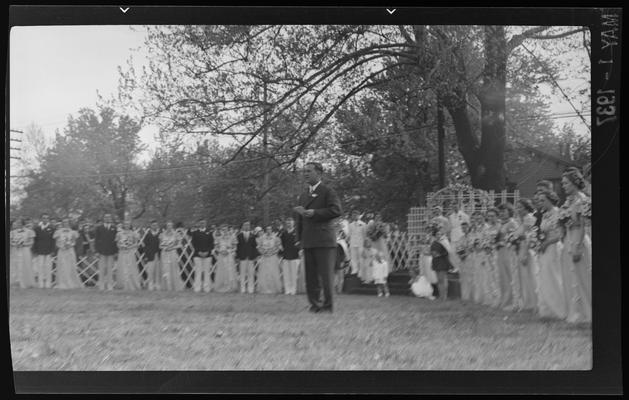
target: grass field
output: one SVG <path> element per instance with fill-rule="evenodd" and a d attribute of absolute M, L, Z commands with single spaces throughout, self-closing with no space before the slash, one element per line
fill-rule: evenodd
<path fill-rule="evenodd" d="M 10 332 L 13 366 L 16 371 L 41 370 L 372 370 L 579 370 L 590 369 L 592 364 L 591 327 L 571 325 L 561 321 L 542 321 L 533 314 L 508 313 L 458 301 L 439 302 L 402 296 L 383 298 L 361 295 L 340 295 L 335 297 L 335 314 L 310 314 L 305 296 L 218 294 L 198 294 L 191 292 L 102 292 L 92 289 L 67 291 L 35 289 L 23 290 L 12 288 L 10 300 Z"/>

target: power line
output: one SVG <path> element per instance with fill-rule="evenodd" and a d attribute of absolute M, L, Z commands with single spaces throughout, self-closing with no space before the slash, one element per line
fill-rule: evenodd
<path fill-rule="evenodd" d="M 138 171 L 105 173 L 99 174 L 69 175 L 55 176 L 55 178 L 67 179 L 105 177 L 109 176 L 130 175 L 143 175 L 158 172 L 193 169 L 214 164 L 220 164 L 220 161 L 213 160 L 187 165 L 166 167 L 146 169 Z M 431 128 L 436 128 L 436 124 L 428 124 L 413 129 L 401 131 L 383 136 L 372 138 L 363 138 L 347 141 L 338 141 L 342 145 L 348 145 L 360 143 L 366 143 L 370 141 L 376 141 L 399 137 L 410 133 Z M 574 118 L 578 116 L 590 114 L 577 114 L 573 112 L 558 113 L 520 118 L 513 121 L 526 121 L 546 118 L 551 119 Z M 257 158 L 244 160 L 236 160 L 229 163 L 242 163 L 258 161 L 268 159 L 268 157 L 261 157 Z M 294 156 L 294 152 L 280 153 L 273 156 Z M 453 127 L 453 124 L 449 123 L 444 125 L 448 127 Z M 14 176 L 17 177 L 27 178 L 31 176 Z M 215 165 L 215 167 L 225 167 L 220 165 Z"/>

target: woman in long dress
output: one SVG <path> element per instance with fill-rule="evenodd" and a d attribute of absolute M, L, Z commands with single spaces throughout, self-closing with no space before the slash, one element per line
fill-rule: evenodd
<path fill-rule="evenodd" d="M 371 283 L 374 281 L 373 272 L 373 262 L 375 255 L 378 250 L 374 247 L 373 242 L 370 238 L 366 238 L 364 244 L 361 254 L 360 268 L 359 272 L 359 276 L 364 283 Z"/>
<path fill-rule="evenodd" d="M 11 223 L 10 240 L 9 273 L 10 271 L 10 285 L 13 285 L 19 283 L 18 272 L 19 268 L 17 262 L 17 252 L 21 238 L 22 222 L 18 219 L 17 219 Z"/>
<path fill-rule="evenodd" d="M 77 269 L 76 255 L 74 246 L 79 234 L 70 228 L 70 222 L 68 218 L 62 219 L 62 227 L 56 230 L 53 235 L 58 249 L 56 267 L 56 282 L 55 287 L 59 289 L 73 289 L 83 287 L 83 284 L 79 276 Z"/>
<path fill-rule="evenodd" d="M 166 290 L 174 290 L 178 291 L 183 290 L 185 285 L 181 277 L 179 262 L 179 257 L 177 249 L 181 247 L 181 238 L 174 228 L 174 223 L 171 221 L 167 221 L 165 230 L 159 234 L 161 254 L 161 261 L 163 277 L 163 282 L 162 287 Z"/>
<path fill-rule="evenodd" d="M 228 226 L 224 224 L 220 226 L 220 230 L 215 236 L 215 243 L 214 252 L 216 259 L 214 286 L 215 290 L 220 293 L 234 292 L 238 290 L 239 284 L 236 269 L 235 253 L 237 242 L 236 237 L 229 233 Z"/>
<path fill-rule="evenodd" d="M 140 237 L 138 233 L 133 230 L 130 221 L 125 220 L 122 225 L 122 229 L 116 233 L 116 240 L 119 251 L 118 258 L 118 269 L 121 279 L 122 288 L 126 290 L 137 290 L 141 289 L 141 277 L 137 263 L 136 252 L 140 244 Z"/>
<path fill-rule="evenodd" d="M 554 192 L 546 191 L 538 193 L 539 202 L 541 206 L 545 211 L 540 224 L 538 259 L 539 268 L 537 280 L 538 288 L 538 312 L 541 317 L 547 317 L 563 319 L 566 317 L 567 309 L 564 292 L 564 287 L 562 278 L 561 255 L 563 247 L 561 240 L 561 229 L 559 223 L 559 210 L 555 205 L 559 199 Z"/>
<path fill-rule="evenodd" d="M 11 261 L 11 268 L 15 268 L 16 279 L 22 289 L 34 287 L 36 286 L 32 264 L 32 255 L 31 250 L 35 236 L 35 232 L 27 226 L 22 226 L 22 220 L 16 220 L 14 224 L 15 229 L 10 232 L 10 239 L 13 250 Z"/>
<path fill-rule="evenodd" d="M 515 269 L 516 254 L 512 244 L 512 235 L 518 228 L 516 221 L 514 219 L 514 207 L 509 203 L 503 203 L 498 207 L 501 225 L 496 253 L 496 263 L 498 270 L 500 297 L 500 301 L 499 306 L 505 310 L 510 311 L 514 310 L 514 304 L 518 302 L 514 297 L 515 293 L 519 293 L 519 283 Z"/>
<path fill-rule="evenodd" d="M 263 235 L 257 239 L 257 248 L 261 256 L 259 262 L 257 277 L 257 289 L 259 293 L 266 294 L 276 294 L 282 292 L 282 285 L 280 275 L 280 261 L 278 254 L 282 248 L 280 239 L 273 231 L 272 226 L 267 226 Z"/>
<path fill-rule="evenodd" d="M 487 223 L 482 233 L 481 247 L 483 250 L 480 263 L 480 268 L 482 272 L 483 286 L 485 291 L 483 295 L 483 304 L 493 307 L 498 307 L 500 304 L 500 296 L 499 273 L 497 263 L 497 248 L 501 224 L 498 218 L 498 212 L 494 207 L 486 212 Z"/>
<path fill-rule="evenodd" d="M 459 266 L 460 280 L 461 300 L 466 301 L 472 301 L 474 294 L 474 257 L 471 244 L 472 236 L 468 221 L 462 221 L 460 226 L 462 235 L 458 237 L 458 241 L 454 243 L 460 262 Z"/>
<path fill-rule="evenodd" d="M 590 199 L 583 191 L 585 184 L 580 172 L 572 170 L 563 174 L 562 181 L 562 186 L 567 195 L 566 200 L 559 212 L 559 218 L 564 230 L 563 250 L 561 256 L 562 271 L 567 308 L 567 321 L 573 323 L 588 322 L 592 321 L 591 277 L 592 271 L 591 248 L 591 240 L 585 229 L 586 222 L 591 216 L 591 208 Z"/>
<path fill-rule="evenodd" d="M 535 310 L 537 306 L 536 283 L 535 278 L 537 266 L 534 251 L 531 246 L 534 240 L 536 219 L 533 213 L 534 208 L 531 202 L 527 199 L 520 199 L 516 206 L 519 222 L 518 229 L 512 234 L 515 239 L 516 261 L 516 268 L 517 280 L 519 283 L 519 291 L 515 296 L 516 301 L 515 305 L 518 310 Z"/>
<path fill-rule="evenodd" d="M 486 224 L 483 215 L 481 211 L 475 211 L 472 215 L 472 227 L 471 225 L 468 244 L 469 248 L 468 255 L 471 259 L 470 263 L 473 276 L 472 280 L 474 289 L 473 291 L 472 298 L 475 303 L 481 304 L 484 302 L 485 294 L 488 291 L 485 286 L 486 278 L 485 279 L 486 272 L 483 268 L 486 257 L 485 254 L 485 250 L 480 246 L 483 239 L 483 234 L 486 228 Z"/>

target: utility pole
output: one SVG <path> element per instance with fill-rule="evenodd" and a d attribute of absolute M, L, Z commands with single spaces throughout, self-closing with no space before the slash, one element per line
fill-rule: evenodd
<path fill-rule="evenodd" d="M 263 189 L 264 193 L 263 200 L 263 220 L 265 228 L 270 224 L 270 200 L 268 191 L 269 185 L 269 163 L 268 140 L 268 128 L 267 124 L 268 120 L 268 107 L 267 100 L 268 98 L 266 78 L 263 82 L 263 102 L 264 106 L 263 123 L 263 145 L 265 157 L 264 164 L 264 185 Z"/>
<path fill-rule="evenodd" d="M 437 122 L 438 144 L 438 160 L 439 182 L 439 187 L 443 189 L 446 185 L 445 160 L 445 139 L 444 122 L 444 118 L 442 106 L 439 97 L 437 97 Z"/>
<path fill-rule="evenodd" d="M 10 134 L 10 142 L 12 142 L 21 143 L 22 141 L 23 140 L 12 138 Z M 10 132 L 18 133 L 23 134 L 24 132 L 19 130 L 15 130 L 11 129 Z M 10 150 L 18 151 L 22 150 L 20 148 L 16 147 L 10 147 Z M 10 156 L 11 159 L 21 159 L 20 157 Z"/>

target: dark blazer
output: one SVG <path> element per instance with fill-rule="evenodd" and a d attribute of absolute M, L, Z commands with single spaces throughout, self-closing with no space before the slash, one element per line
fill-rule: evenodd
<path fill-rule="evenodd" d="M 312 195 L 307 192 L 303 193 L 299 198 L 298 203 L 306 209 L 314 209 L 314 214 L 312 218 L 306 218 L 296 214 L 296 231 L 302 248 L 336 248 L 337 244 L 336 238 L 337 234 L 334 219 L 338 217 L 342 214 L 342 207 L 338 196 L 334 190 L 320 183 Z"/>
<path fill-rule="evenodd" d="M 104 224 L 96 227 L 94 235 L 96 252 L 102 255 L 115 255 L 118 251 L 117 245 L 115 240 L 117 229 L 114 224 L 110 224 L 109 229 L 106 229 Z"/>
<path fill-rule="evenodd" d="M 160 253 L 159 242 L 159 235 L 162 230 L 158 230 L 157 234 L 153 234 L 151 230 L 149 229 L 144 238 L 142 247 L 142 251 L 146 260 L 150 262 L 155 260 L 155 256 Z"/>
<path fill-rule="evenodd" d="M 297 234 L 295 229 L 290 234 L 287 230 L 283 230 L 280 236 L 281 241 L 283 249 L 282 254 L 284 259 L 288 260 L 292 260 L 299 259 L 299 248 L 297 245 Z"/>
<path fill-rule="evenodd" d="M 206 252 L 209 254 L 205 257 L 210 257 L 210 253 L 214 248 L 214 240 L 213 233 L 207 229 L 203 231 L 196 229 L 188 232 L 188 234 L 191 238 L 191 242 L 194 249 L 193 257 L 201 257 L 198 252 Z"/>
<path fill-rule="evenodd" d="M 32 250 L 35 255 L 52 255 L 56 248 L 56 242 L 53 237 L 55 230 L 50 223 L 44 230 L 39 224 L 34 227 L 35 236 L 33 245 Z"/>
<path fill-rule="evenodd" d="M 236 258 L 239 260 L 254 260 L 261 255 L 260 254 L 257 249 L 256 235 L 252 232 L 249 232 L 249 236 L 247 241 L 245 241 L 244 235 L 241 231 L 237 236 Z"/>

